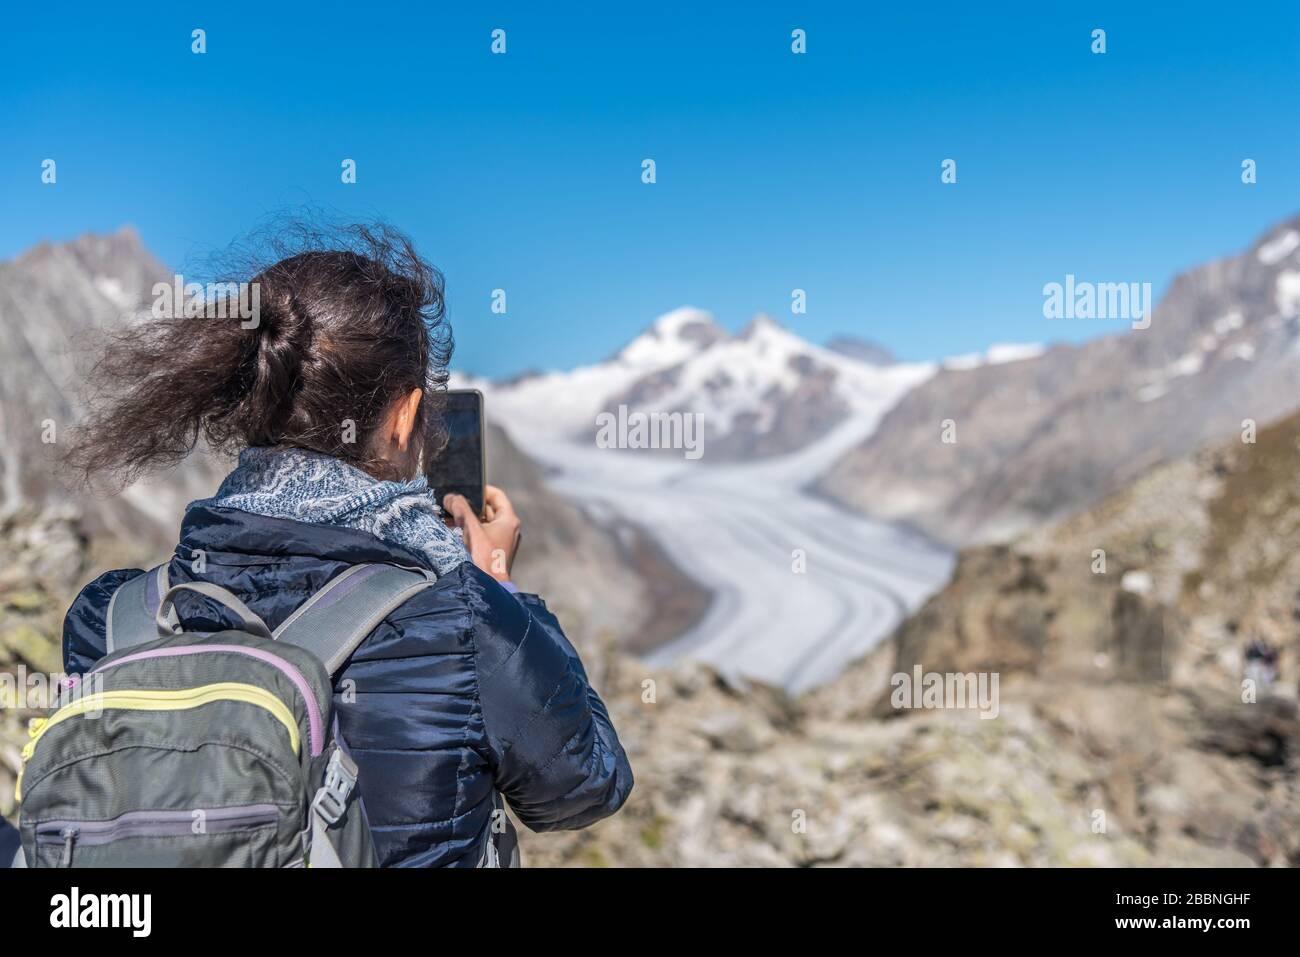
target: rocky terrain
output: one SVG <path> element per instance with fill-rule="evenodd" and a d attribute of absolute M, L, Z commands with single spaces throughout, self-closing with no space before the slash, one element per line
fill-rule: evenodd
<path fill-rule="evenodd" d="M 604 691 L 637 770 L 638 786 L 623 813 L 579 835 L 526 835 L 524 849 L 529 863 L 602 865 L 833 865 L 1294 866 L 1300 863 L 1300 721 L 1297 717 L 1300 598 L 1300 416 L 1260 432 L 1256 444 L 1229 443 L 1159 467 L 1089 511 L 1013 542 L 964 551 L 953 580 L 883 646 L 822 689 L 796 699 L 762 686 L 728 687 L 707 671 L 686 666 L 658 675 L 621 656 L 605 666 Z M 971 710 L 899 710 L 891 706 L 890 676 L 920 665 L 928 672 L 998 672 L 999 713 L 987 721 Z M 1242 685 L 1244 647 L 1262 637 L 1280 651 L 1277 682 L 1249 693 Z"/>
<path fill-rule="evenodd" d="M 1243 254 L 1198 267 L 1175 278 L 1144 330 L 1129 330 L 1129 322 L 1097 319 L 1042 319 L 1046 339 L 1063 323 L 1092 323 L 1099 333 L 1109 326 L 1117 333 L 1077 346 L 1060 345 L 1021 361 L 944 369 L 905 395 L 886 415 L 879 428 L 823 478 L 818 487 L 833 497 L 878 518 L 905 520 L 950 545 L 1008 539 L 1040 522 L 1060 519 L 1134 479 L 1145 469 L 1237 431 L 1245 419 L 1266 423 L 1300 404 L 1300 224 L 1300 217 L 1274 227 Z M 955 425 L 955 442 L 941 442 L 944 421 Z"/>
<path fill-rule="evenodd" d="M 701 665 L 652 670 L 626 652 L 697 614 L 704 602 L 633 528 L 606 525 L 548 490 L 546 476 L 497 429 L 489 436 L 489 474 L 511 490 L 528 525 L 517 574 L 521 586 L 544 593 L 574 636 L 631 754 L 638 785 L 624 812 L 583 833 L 524 836 L 525 862 L 532 865 L 1293 865 L 1300 864 L 1300 724 L 1296 709 L 1300 610 L 1300 417 L 1261 429 L 1252 444 L 1236 439 L 1204 448 L 1145 470 L 1084 512 L 1000 543 L 963 551 L 953 578 L 886 642 L 827 685 L 797 697 L 760 684 L 728 683 Z M 89 239 L 78 254 L 54 246 L 42 254 L 86 301 L 87 310 L 41 319 L 31 304 L 53 300 L 9 263 L 0 274 L 0 316 L 12 330 L 0 359 L 31 379 L 0 394 L 6 440 L 24 451 L 2 465 L 6 495 L 0 523 L 0 670 L 19 676 L 58 671 L 61 616 L 79 585 L 108 566 L 149 560 L 174 536 L 175 515 L 63 493 L 50 473 L 33 472 L 44 402 L 75 404 L 65 369 L 46 360 L 44 350 L 81 334 L 71 327 L 41 346 L 44 325 L 129 307 Z M 986 720 L 971 710 L 897 709 L 891 704 L 891 676 L 919 665 L 926 671 L 998 674 L 997 716 Z M 25 720 L 37 713 L 7 698 L 0 709 L 0 813 L 12 815 L 12 786 Z M 1276 682 L 1243 690 L 1243 649 L 1257 639 L 1279 650 Z M 172 480 L 176 499 L 204 476 L 202 463 Z M 988 368 L 1019 373 L 1037 359 Z M 130 515 L 129 535 L 107 523 Z"/>
<path fill-rule="evenodd" d="M 26 741 L 26 721 L 42 714 L 50 684 L 49 676 L 62 672 L 60 638 L 64 612 L 81 584 L 87 568 L 90 545 L 75 507 L 52 504 L 37 513 L 27 513 L 0 523 L 0 815 L 12 818 L 15 812 L 13 785 L 21 765 L 20 748 Z"/>

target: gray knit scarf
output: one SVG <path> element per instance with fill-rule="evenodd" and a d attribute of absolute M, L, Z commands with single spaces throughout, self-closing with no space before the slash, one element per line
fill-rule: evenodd
<path fill-rule="evenodd" d="M 443 522 L 442 513 L 424 477 L 400 482 L 378 480 L 358 468 L 327 455 L 295 449 L 258 447 L 244 449 L 237 466 L 224 480 L 213 497 L 189 505 L 230 508 L 265 516 L 359 530 L 424 556 L 438 576 L 444 574 L 469 558 L 458 530 L 449 529 Z"/>

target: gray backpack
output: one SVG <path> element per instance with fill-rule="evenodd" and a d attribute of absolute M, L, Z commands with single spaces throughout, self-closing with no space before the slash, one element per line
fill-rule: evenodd
<path fill-rule="evenodd" d="M 337 731 L 331 679 L 361 642 L 391 612 L 433 580 L 426 573 L 380 564 L 357 565 L 342 573 L 295 611 L 275 632 L 228 590 L 201 581 L 169 587 L 165 564 L 120 586 L 108 606 L 107 655 L 60 696 L 48 717 L 31 722 L 18 788 L 21 804 L 19 827 L 26 866 L 374 867 L 377 859 L 357 787 L 357 769 Z M 197 593 L 226 607 L 242 622 L 240 629 L 210 634 L 187 632 L 177 617 L 174 598 L 183 590 Z"/>

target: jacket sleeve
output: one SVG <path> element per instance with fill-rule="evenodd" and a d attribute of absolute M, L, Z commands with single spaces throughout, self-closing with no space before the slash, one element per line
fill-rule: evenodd
<path fill-rule="evenodd" d="M 65 671 L 69 674 L 81 674 L 89 670 L 106 652 L 106 631 L 107 611 L 113 594 L 121 585 L 143 573 L 142 569 L 124 569 L 107 572 L 84 587 L 69 609 L 64 621 L 62 648 Z"/>
<path fill-rule="evenodd" d="M 631 768 L 604 704 L 591 686 L 578 655 L 541 599 L 527 594 L 512 595 L 476 568 L 476 649 L 480 702 L 495 769 L 495 783 L 522 822 L 534 831 L 580 829 L 615 813 L 625 802 L 634 784 Z"/>

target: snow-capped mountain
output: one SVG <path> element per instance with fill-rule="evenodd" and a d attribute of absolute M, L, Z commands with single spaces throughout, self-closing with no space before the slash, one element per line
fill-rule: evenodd
<path fill-rule="evenodd" d="M 654 370 L 664 368 L 687 360 L 703 350 L 727 338 L 727 332 L 716 323 L 710 313 L 691 307 L 682 307 L 660 316 L 652 325 L 626 345 L 614 358 L 625 367 Z"/>
<path fill-rule="evenodd" d="M 454 388 L 476 387 L 490 397 L 489 416 L 513 432 L 573 437 L 591 434 L 596 415 L 607 406 L 607 398 L 627 388 L 630 383 L 681 361 L 712 343 L 725 338 L 727 333 L 705 311 L 682 307 L 658 318 L 653 324 L 607 361 L 563 371 L 548 371 L 499 382 L 453 373 L 450 384 Z"/>
<path fill-rule="evenodd" d="M 934 372 L 932 363 L 878 364 L 813 345 L 764 315 L 756 318 L 740 333 L 730 336 L 707 312 L 683 307 L 663 315 L 607 362 L 500 383 L 472 382 L 491 396 L 491 415 L 509 428 L 582 442 L 594 440 L 597 415 L 626 407 L 629 411 L 700 414 L 708 461 L 733 461 L 783 454 L 807 445 L 857 413 L 877 417 L 910 388 Z"/>

